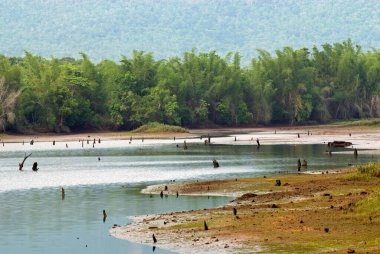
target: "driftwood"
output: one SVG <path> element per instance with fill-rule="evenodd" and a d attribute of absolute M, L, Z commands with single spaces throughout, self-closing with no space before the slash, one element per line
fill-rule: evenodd
<path fill-rule="evenodd" d="M 28 157 L 29 157 L 33 154 L 31 153 L 28 155 L 25 154 L 25 156 L 22 162 L 20 163 L 19 164 L 19 170 L 22 171 L 23 169 L 24 163 Z"/>
<path fill-rule="evenodd" d="M 351 146 L 352 144 L 351 142 L 341 141 L 335 141 L 331 142 L 328 142 L 328 147 L 344 147 Z"/>

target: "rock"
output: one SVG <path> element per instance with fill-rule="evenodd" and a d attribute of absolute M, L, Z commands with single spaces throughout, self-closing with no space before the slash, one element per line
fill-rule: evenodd
<path fill-rule="evenodd" d="M 303 220 L 300 220 L 300 223 L 303 224 L 304 223 Z"/>
<path fill-rule="evenodd" d="M 273 204 L 272 203 L 271 208 L 279 208 L 279 206 L 275 204 Z"/>
<path fill-rule="evenodd" d="M 355 253 L 355 250 L 353 249 L 349 249 L 348 248 L 347 253 Z"/>
<path fill-rule="evenodd" d="M 327 234 L 329 232 L 329 228 L 324 228 L 324 230 Z"/>

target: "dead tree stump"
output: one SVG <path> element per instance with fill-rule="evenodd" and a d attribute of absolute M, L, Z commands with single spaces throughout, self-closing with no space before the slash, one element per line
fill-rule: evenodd
<path fill-rule="evenodd" d="M 39 170 L 37 162 L 34 162 L 32 168 L 33 171 L 36 172 Z"/>
<path fill-rule="evenodd" d="M 208 226 L 205 220 L 204 222 L 204 230 L 208 230 Z"/>

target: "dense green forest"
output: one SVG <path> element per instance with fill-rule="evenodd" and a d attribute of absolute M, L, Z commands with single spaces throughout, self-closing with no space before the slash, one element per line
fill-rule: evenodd
<path fill-rule="evenodd" d="M 239 53 L 230 53 L 222 57 L 213 51 L 205 53 L 194 50 L 185 53 L 180 57 L 174 57 L 163 60 L 155 60 L 152 54 L 139 51 L 133 51 L 132 57 L 122 57 L 120 63 L 105 59 L 95 65 L 84 52 L 79 60 L 71 58 L 44 58 L 26 52 L 24 57 L 12 57 L 0 56 L 0 120 L 2 129 L 21 132 L 38 131 L 49 131 L 62 132 L 103 129 L 128 130 L 153 121 L 169 124 L 193 127 L 219 125 L 232 126 L 277 123 L 289 124 L 326 122 L 335 119 L 345 119 L 371 117 L 378 117 L 380 113 L 380 50 L 365 51 L 347 39 L 343 43 L 325 44 L 320 47 L 294 49 L 286 47 L 271 54 L 264 50 L 259 50 L 257 58 L 253 59 L 248 67 L 241 67 Z"/>
<path fill-rule="evenodd" d="M 277 49 L 287 46 L 298 48 L 337 42 L 350 38 L 367 50 L 380 47 L 380 1 L 375 0 L 200 0 L 46 0 L 0 0 L 0 53 L 11 56 L 21 56 L 25 50 L 44 57 L 76 57 L 77 52 L 86 52 L 95 63 L 105 58 L 117 61 L 122 54 L 130 54 L 134 48 L 154 53 L 157 59 L 166 58 L 179 55 L 196 47 L 202 52 L 208 52 L 214 50 L 223 56 L 229 51 L 238 51 L 242 57 L 242 64 L 249 65 L 251 57 L 257 57 L 256 48 L 263 48 L 273 53 Z"/>

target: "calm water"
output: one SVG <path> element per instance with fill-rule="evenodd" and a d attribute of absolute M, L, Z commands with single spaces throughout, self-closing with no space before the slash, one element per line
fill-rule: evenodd
<path fill-rule="evenodd" d="M 298 158 L 308 159 L 309 169 L 321 169 L 333 166 L 344 166 L 349 163 L 356 164 L 372 161 L 378 161 L 379 157 L 360 155 L 356 161 L 351 154 L 334 154 L 332 158 L 325 154 L 325 145 L 300 145 L 294 146 L 284 145 L 262 146 L 259 151 L 253 146 L 207 146 L 189 143 L 189 150 L 178 149 L 176 145 L 163 142 L 154 144 L 142 143 L 129 145 L 125 140 L 124 143 L 112 142 L 103 142 L 94 148 L 88 146 L 82 149 L 79 143 L 68 143 L 70 149 L 65 149 L 63 144 L 58 144 L 54 147 L 49 143 L 38 143 L 33 146 L 17 144 L 7 144 L 0 149 L 0 253 L 152 253 L 152 247 L 119 240 L 109 236 L 108 231 L 113 224 L 125 224 L 131 221 L 127 216 L 204 208 L 225 205 L 231 198 L 223 197 L 170 197 L 162 199 L 157 196 L 141 195 L 140 190 L 148 184 L 163 182 L 173 179 L 177 181 L 195 179 L 200 180 L 275 174 L 279 172 L 296 171 L 296 162 Z M 22 161 L 25 152 L 33 152 L 32 156 L 25 163 L 24 172 L 19 172 L 17 164 Z M 36 173 L 31 171 L 31 166 L 34 161 L 38 162 L 40 170 Z M 222 167 L 217 169 L 212 168 L 212 159 L 217 159 Z M 61 200 L 60 186 L 66 189 L 66 200 Z M 106 223 L 102 222 L 102 209 L 107 211 L 108 217 Z M 154 253 L 172 253 L 157 248 Z"/>

